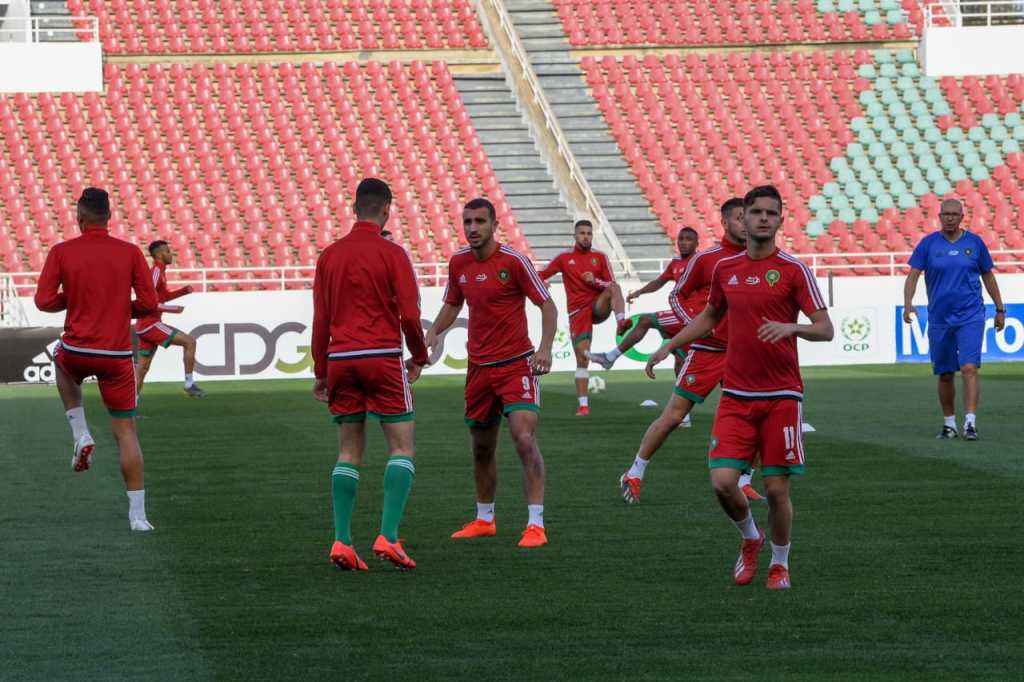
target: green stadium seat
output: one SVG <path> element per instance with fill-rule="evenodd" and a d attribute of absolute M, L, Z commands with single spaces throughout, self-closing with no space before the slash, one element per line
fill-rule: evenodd
<path fill-rule="evenodd" d="M 1007 155 L 1013 153 L 1017 153 L 1021 151 L 1021 147 L 1017 140 L 1013 139 L 1006 139 L 1002 144 L 1001 148 L 1002 154 Z"/>
<path fill-rule="evenodd" d="M 825 233 L 826 229 L 824 224 L 820 221 L 815 219 L 809 222 L 806 227 L 806 231 L 807 235 L 813 238 L 821 234 Z"/>
<path fill-rule="evenodd" d="M 922 179 L 913 182 L 911 186 L 911 191 L 917 198 L 929 192 L 930 187 L 929 183 Z"/>
<path fill-rule="evenodd" d="M 852 208 L 844 208 L 839 210 L 837 216 L 839 220 L 847 224 L 850 224 L 857 220 L 857 212 Z"/>
<path fill-rule="evenodd" d="M 982 180 L 989 179 L 990 175 L 988 170 L 985 165 L 979 164 L 971 168 L 970 177 L 973 182 L 979 182 Z"/>
<path fill-rule="evenodd" d="M 909 63 L 916 63 L 917 57 L 914 49 L 901 49 L 896 51 L 895 56 L 896 61 L 904 64 Z M 899 8 L 900 4 L 898 0 L 894 0 L 892 4 L 894 9 Z"/>
<path fill-rule="evenodd" d="M 986 128 L 991 128 L 1002 123 L 1000 116 L 994 113 L 987 113 L 982 116 L 981 125 Z"/>
<path fill-rule="evenodd" d="M 872 224 L 876 224 L 879 220 L 880 216 L 876 208 L 872 205 L 869 205 L 861 210 L 860 218 Z"/>
<path fill-rule="evenodd" d="M 987 168 L 991 169 L 996 167 L 1002 165 L 1004 161 L 1002 155 L 997 152 L 992 152 L 985 155 L 984 160 L 984 164 Z"/>
<path fill-rule="evenodd" d="M 933 127 L 925 129 L 924 140 L 930 143 L 934 144 L 939 142 L 943 140 L 942 132 L 938 128 Z"/>
<path fill-rule="evenodd" d="M 953 187 L 950 181 L 944 179 L 937 182 L 933 185 L 933 192 L 938 196 L 942 196 L 947 194 L 953 191 Z"/>
<path fill-rule="evenodd" d="M 980 127 L 974 127 L 969 130 L 967 135 L 969 139 L 975 142 L 979 142 L 987 138 L 987 134 L 984 128 Z"/>
<path fill-rule="evenodd" d="M 895 204 L 891 195 L 887 193 L 883 193 L 876 196 L 875 203 L 876 207 L 884 211 L 885 209 L 892 208 L 896 205 Z"/>
<path fill-rule="evenodd" d="M 985 155 L 997 152 L 999 146 L 994 139 L 984 139 L 978 146 L 978 150 L 980 154 Z"/>
<path fill-rule="evenodd" d="M 947 173 L 947 178 L 949 182 L 954 183 L 967 179 L 968 175 L 965 169 L 961 166 L 956 166 Z"/>
<path fill-rule="evenodd" d="M 822 190 L 822 194 L 826 197 L 830 199 L 836 196 L 842 194 L 838 183 L 834 182 L 828 182 L 823 186 Z"/>
<path fill-rule="evenodd" d="M 853 198 L 852 205 L 861 215 L 862 218 L 865 210 L 873 206 L 871 199 L 864 193 L 862 193 Z"/>
<path fill-rule="evenodd" d="M 851 201 L 864 193 L 863 185 L 855 179 L 852 180 L 844 184 L 844 191 L 846 195 Z"/>
<path fill-rule="evenodd" d="M 864 145 L 869 145 L 877 141 L 878 137 L 872 128 L 868 127 L 863 129 L 857 134 L 857 141 Z"/>
<path fill-rule="evenodd" d="M 892 145 L 898 141 L 900 136 L 898 131 L 893 128 L 888 128 L 890 129 L 883 130 L 879 138 L 881 142 L 887 145 Z"/>
<path fill-rule="evenodd" d="M 894 62 L 895 58 L 892 52 L 888 50 L 877 50 L 873 53 L 876 63 L 889 63 Z"/>
<path fill-rule="evenodd" d="M 946 131 L 946 135 L 947 139 L 953 142 L 959 142 L 966 139 L 964 132 L 960 127 L 953 127 Z"/>
<path fill-rule="evenodd" d="M 876 70 L 873 64 L 861 64 L 857 70 L 858 76 L 867 79 L 874 79 L 876 76 Z M 863 95 L 868 94 L 868 90 L 860 94 Z"/>
<path fill-rule="evenodd" d="M 811 211 L 816 212 L 827 207 L 828 203 L 826 198 L 821 195 L 813 195 L 808 201 L 808 207 Z"/>
<path fill-rule="evenodd" d="M 915 194 L 905 193 L 898 194 L 897 207 L 903 210 L 909 209 L 917 206 L 917 199 Z"/>
<path fill-rule="evenodd" d="M 840 193 L 830 198 L 830 207 L 835 211 L 840 211 L 850 206 L 849 200 L 845 194 Z"/>

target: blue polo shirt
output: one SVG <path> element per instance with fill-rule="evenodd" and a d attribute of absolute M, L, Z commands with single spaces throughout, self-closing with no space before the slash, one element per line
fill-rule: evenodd
<path fill-rule="evenodd" d="M 938 231 L 921 239 L 909 261 L 909 265 L 924 272 L 928 301 L 928 326 L 952 327 L 985 321 L 985 313 L 980 275 L 992 270 L 993 262 L 989 252 L 981 238 L 968 231 L 962 231 L 961 235 L 955 242 L 950 242 Z"/>

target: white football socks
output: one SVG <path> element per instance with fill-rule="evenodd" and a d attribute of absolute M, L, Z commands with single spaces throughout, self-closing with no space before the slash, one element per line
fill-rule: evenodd
<path fill-rule="evenodd" d="M 604 354 L 609 362 L 613 362 L 624 353 L 616 346 L 612 350 L 608 351 Z"/>
<path fill-rule="evenodd" d="M 955 429 L 956 427 L 955 415 L 950 416 L 944 416 L 944 425 L 951 428 Z"/>
<path fill-rule="evenodd" d="M 88 426 L 85 418 L 84 407 L 79 406 L 66 411 L 66 415 L 73 434 L 73 439 L 77 442 L 81 436 L 89 433 Z"/>
<path fill-rule="evenodd" d="M 487 503 L 481 503 L 477 502 L 477 519 L 486 522 L 493 522 L 495 518 L 495 502 Z"/>
<path fill-rule="evenodd" d="M 748 485 L 751 485 L 752 477 L 752 472 L 745 472 L 741 474 L 737 485 L 741 488 Z"/>
<path fill-rule="evenodd" d="M 976 418 L 976 413 L 965 413 L 965 429 L 967 425 L 975 426 Z"/>
<path fill-rule="evenodd" d="M 615 318 L 617 321 L 621 321 L 626 318 L 625 317 L 624 313 L 619 312 L 615 312 Z"/>
<path fill-rule="evenodd" d="M 642 480 L 644 477 L 646 467 L 650 461 L 643 459 L 637 454 L 633 463 L 628 472 L 627 477 L 630 478 L 637 478 Z"/>
<path fill-rule="evenodd" d="M 185 388 L 191 388 L 194 382 L 192 373 L 185 373 Z"/>
<path fill-rule="evenodd" d="M 588 397 L 586 396 L 580 396 L 582 397 L 578 397 L 579 406 L 582 407 L 588 407 Z"/>
<path fill-rule="evenodd" d="M 752 514 L 748 512 L 747 517 L 741 521 L 733 521 L 744 540 L 756 540 L 760 537 L 759 532 L 753 518 Z"/>
<path fill-rule="evenodd" d="M 129 501 L 129 517 L 130 521 L 135 520 L 146 520 L 145 501 L 145 490 L 126 491 Z"/>
<path fill-rule="evenodd" d="M 781 545 L 777 545 L 772 542 L 771 545 L 772 558 L 771 565 L 781 565 L 788 570 L 788 557 L 791 544 Z"/>
<path fill-rule="evenodd" d="M 528 525 L 534 525 L 543 528 L 544 526 L 543 514 L 544 510 L 544 504 L 538 505 L 528 505 L 528 512 L 529 516 Z"/>

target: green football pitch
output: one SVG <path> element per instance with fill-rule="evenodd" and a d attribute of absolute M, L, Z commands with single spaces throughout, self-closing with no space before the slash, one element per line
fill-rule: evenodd
<path fill-rule="evenodd" d="M 207 399 L 187 400 L 176 385 L 149 385 L 139 426 L 147 465 L 147 505 L 156 533 L 131 536 L 114 449 L 94 385 L 87 388 L 86 407 L 98 445 L 94 469 L 81 475 L 70 472 L 70 433 L 53 387 L 0 387 L 0 549 L 0 679 L 675 679 L 832 678 L 853 679 L 1018 678 L 1024 668 L 1024 612 L 1021 595 L 1024 364 L 984 367 L 978 442 L 939 442 L 934 382 L 925 366 L 807 369 L 805 419 L 818 430 L 805 437 L 809 473 L 794 481 L 795 531 L 791 561 L 793 589 L 780 593 L 766 591 L 767 551 L 753 585 L 739 589 L 730 582 L 739 536 L 712 499 L 705 460 L 715 399 L 696 410 L 693 429 L 676 431 L 649 469 L 641 505 L 625 507 L 617 483 L 655 411 L 638 406 L 647 397 L 665 404 L 670 371 L 652 383 L 636 371 L 607 374 L 607 390 L 593 398 L 590 418 L 575 419 L 571 374 L 545 377 L 540 440 L 548 471 L 546 548 L 526 552 L 515 546 L 527 518 L 517 461 L 506 434 L 499 447 L 498 537 L 457 543 L 448 537 L 475 513 L 467 434 L 462 422 L 461 377 L 425 378 L 416 386 L 418 445 L 416 480 L 402 528 L 406 547 L 420 566 L 406 574 L 372 560 L 368 574 L 341 573 L 326 558 L 333 535 L 329 488 L 336 449 L 335 428 L 305 381 L 209 383 Z M 364 465 L 353 526 L 357 547 L 366 559 L 378 529 L 384 460 L 380 430 L 372 423 L 368 462 Z M 768 510 L 759 502 L 754 515 L 764 525 Z"/>

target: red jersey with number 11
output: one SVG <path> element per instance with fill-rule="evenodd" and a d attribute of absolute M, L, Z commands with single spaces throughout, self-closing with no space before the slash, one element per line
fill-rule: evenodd
<path fill-rule="evenodd" d="M 525 308 L 525 297 L 539 306 L 549 299 L 550 295 L 530 261 L 521 253 L 505 245 L 499 245 L 498 249 L 485 260 L 478 260 L 471 249 L 467 247 L 455 253 L 449 262 L 449 277 L 444 296 L 444 303 L 459 307 L 466 301 L 469 308 L 468 339 L 469 362 L 478 365 L 495 364 L 532 353 L 534 348 L 529 336 Z"/>
<path fill-rule="evenodd" d="M 827 307 L 813 275 L 806 265 L 790 255 L 776 249 L 771 255 L 754 261 L 745 252 L 719 261 L 713 275 L 708 303 L 726 311 L 730 332 L 722 392 L 741 399 L 768 399 L 787 398 L 801 400 L 803 390 L 795 336 L 772 343 L 758 340 L 758 330 L 766 320 L 785 323 L 796 323 L 800 312 L 808 316 Z"/>

